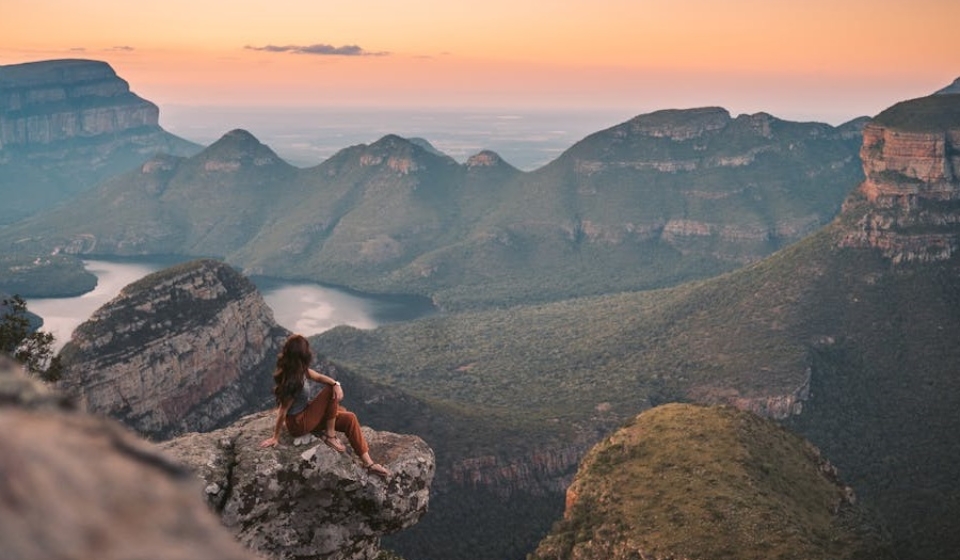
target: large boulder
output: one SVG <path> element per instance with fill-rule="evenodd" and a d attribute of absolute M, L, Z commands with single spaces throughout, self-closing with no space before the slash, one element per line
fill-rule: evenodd
<path fill-rule="evenodd" d="M 210 506 L 221 515 L 222 521 L 244 544 L 267 557 L 286 559 L 313 558 L 328 560 L 371 560 L 380 553 L 380 536 L 414 525 L 427 512 L 430 485 L 435 471 L 434 453 L 420 437 L 363 429 L 372 457 L 392 471 L 392 476 L 385 480 L 367 472 L 352 452 L 338 453 L 311 436 L 293 440 L 285 435 L 276 448 L 260 448 L 259 443 L 272 433 L 275 417 L 271 411 L 245 417 L 226 428 L 212 432 L 187 434 L 161 444 L 162 448 L 196 471 L 204 486 L 204 494 Z"/>

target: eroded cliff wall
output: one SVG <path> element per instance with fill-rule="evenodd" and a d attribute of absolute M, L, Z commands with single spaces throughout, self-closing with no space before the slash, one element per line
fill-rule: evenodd
<path fill-rule="evenodd" d="M 61 385 L 69 393 L 81 396 L 89 410 L 111 415 L 148 437 L 163 438 L 187 431 L 203 431 L 223 426 L 243 415 L 271 406 L 272 368 L 287 331 L 276 324 L 272 313 L 252 283 L 226 264 L 203 259 L 160 271 L 124 288 L 119 296 L 98 310 L 89 320 L 77 328 L 63 352 L 65 369 Z"/>
<path fill-rule="evenodd" d="M 881 114 L 864 128 L 861 154 L 866 178 L 852 198 L 845 204 L 844 213 L 857 219 L 839 245 L 850 247 L 875 247 L 895 263 L 947 260 L 960 249 L 960 125 L 960 94 L 940 94 L 898 104 Z"/>
<path fill-rule="evenodd" d="M 0 66 L 0 148 L 51 143 L 68 139 L 118 133 L 143 127 L 158 127 L 159 110 L 157 106 L 131 92 L 128 83 L 119 77 L 107 63 L 87 60 L 53 60 L 40 62 Z"/>
<path fill-rule="evenodd" d="M 159 152 L 183 156 L 196 153 L 201 147 L 165 131 L 158 124 L 159 110 L 157 106 L 133 93 L 128 85 L 107 63 L 93 60 L 65 59 L 0 66 L 0 196 L 5 201 L 0 207 L 0 224 L 10 223 L 44 210 L 97 184 L 107 178 L 132 168 Z"/>

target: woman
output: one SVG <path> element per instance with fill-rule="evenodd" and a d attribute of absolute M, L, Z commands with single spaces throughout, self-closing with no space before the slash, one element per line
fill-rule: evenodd
<path fill-rule="evenodd" d="M 356 416 L 338 404 L 343 398 L 343 391 L 340 383 L 331 377 L 310 369 L 313 357 L 308 340 L 300 335 L 291 335 L 278 356 L 274 378 L 275 384 L 274 393 L 278 407 L 273 436 L 261 442 L 260 447 L 272 447 L 278 444 L 281 428 L 285 425 L 291 436 L 296 437 L 309 433 L 316 435 L 328 446 L 339 452 L 344 452 L 345 448 L 337 436 L 337 431 L 345 432 L 352 447 L 370 473 L 387 479 L 391 474 L 385 467 L 373 461 Z"/>

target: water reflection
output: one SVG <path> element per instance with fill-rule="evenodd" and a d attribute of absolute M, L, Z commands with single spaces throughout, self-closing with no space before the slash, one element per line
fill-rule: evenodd
<path fill-rule="evenodd" d="M 268 306 L 272 309 L 277 323 L 289 330 L 308 336 L 320 333 L 340 325 L 347 325 L 363 329 L 369 329 L 385 323 L 408 320 L 433 313 L 435 309 L 427 298 L 412 296 L 385 296 L 365 294 L 309 282 L 294 282 L 265 277 L 257 277 L 250 279 L 256 284 Z M 139 259 L 122 261 L 92 260 L 84 261 L 85 267 L 99 279 L 95 290 L 76 297 L 27 299 L 28 309 L 44 319 L 43 330 L 55 335 L 55 347 L 58 351 L 70 338 L 74 329 L 91 317 L 96 310 L 118 295 L 125 286 L 165 267 L 178 263 L 174 260 L 166 259 L 153 261 Z"/>
<path fill-rule="evenodd" d="M 95 311 L 118 295 L 123 287 L 147 275 L 160 269 L 163 265 L 159 263 L 119 263 L 96 260 L 84 261 L 85 268 L 98 277 L 97 285 L 93 290 L 80 296 L 63 298 L 49 298 L 27 299 L 27 306 L 29 310 L 43 318 L 43 330 L 55 336 L 54 346 L 57 351 L 69 340 L 75 328 L 92 316 Z"/>

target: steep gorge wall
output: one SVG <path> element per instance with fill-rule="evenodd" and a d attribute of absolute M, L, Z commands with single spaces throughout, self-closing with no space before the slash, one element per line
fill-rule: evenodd
<path fill-rule="evenodd" d="M 274 322 L 273 315 L 252 283 L 227 265 L 216 261 L 204 260 L 166 269 L 125 288 L 117 298 L 101 308 L 77 330 L 63 351 L 65 370 L 61 383 L 66 392 L 81 396 L 89 410 L 113 416 L 147 437 L 163 438 L 187 431 L 204 431 L 219 427 L 242 415 L 269 407 L 272 384 L 271 372 L 278 351 L 288 333 Z"/>

